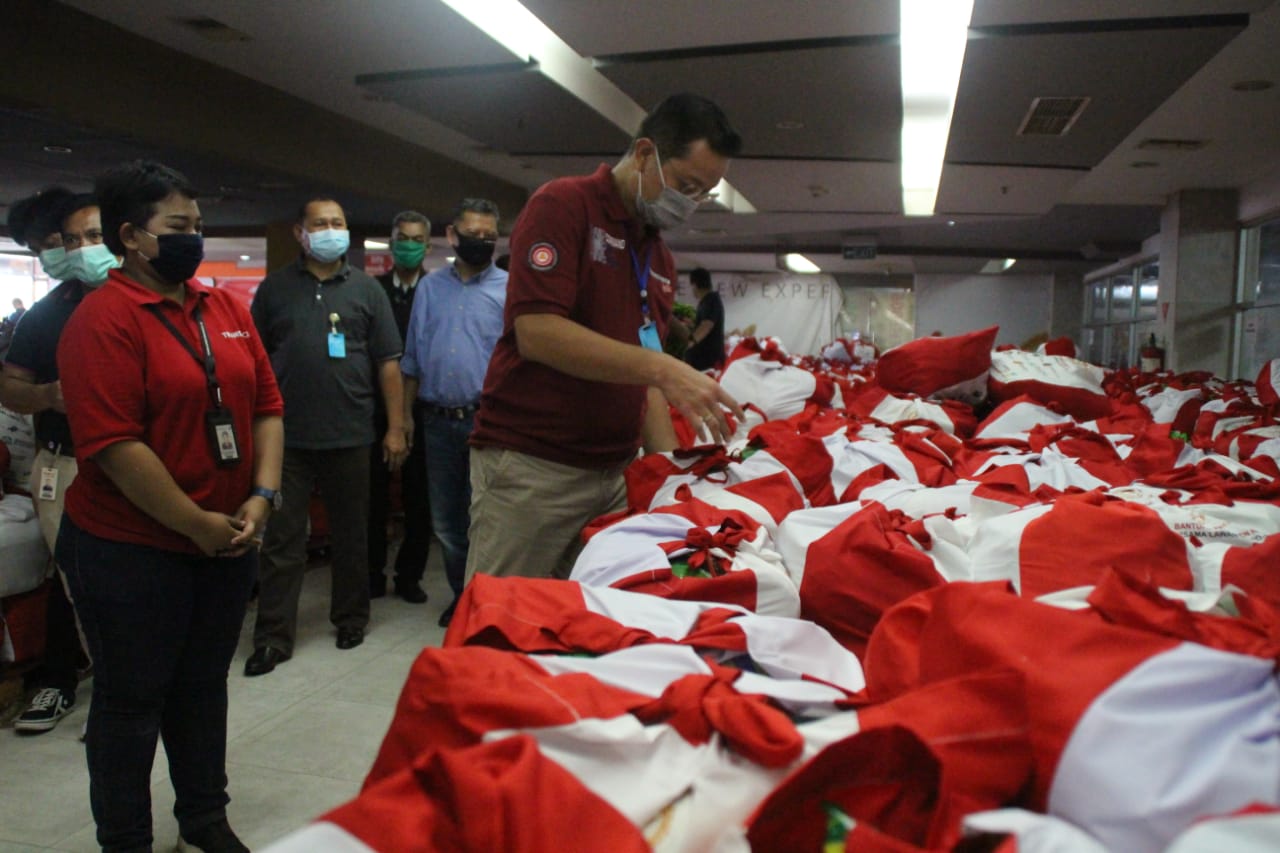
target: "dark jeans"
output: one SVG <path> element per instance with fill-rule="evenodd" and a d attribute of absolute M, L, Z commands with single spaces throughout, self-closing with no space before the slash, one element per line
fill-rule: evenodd
<path fill-rule="evenodd" d="M 320 450 L 285 448 L 282 475 L 283 507 L 269 519 L 262 548 L 259 598 L 254 635 L 254 648 L 271 647 L 292 655 L 296 636 L 298 605 L 307 563 L 306 546 L 310 501 L 313 488 L 318 484 L 328 519 L 331 547 L 331 583 L 330 622 L 338 628 L 366 628 L 370 611 L 367 551 L 369 448 L 363 445 L 351 448 Z"/>
<path fill-rule="evenodd" d="M 44 661 L 36 681 L 40 687 L 52 687 L 74 696 L 78 682 L 77 667 L 81 657 L 81 641 L 76 622 L 76 613 L 64 587 L 64 574 L 59 568 L 51 578 L 46 610 L 46 648 Z"/>
<path fill-rule="evenodd" d="M 228 801 L 225 765 L 228 672 L 258 566 L 254 552 L 235 558 L 211 558 L 102 539 L 82 530 L 67 517 L 62 522 L 56 548 L 57 561 L 66 573 L 95 666 L 86 742 L 91 804 L 99 844 L 107 851 L 151 850 L 152 834 L 150 788 L 157 738 L 163 738 L 176 799 L 173 811 L 184 834 L 223 818 Z"/>
<path fill-rule="evenodd" d="M 401 506 L 404 514 L 404 537 L 397 555 L 394 570 L 397 583 L 416 584 L 422 580 L 428 559 L 431 530 L 423 431 L 425 415 L 420 404 L 415 409 L 415 425 L 413 446 L 400 471 Z M 369 569 L 371 577 L 382 577 L 386 566 L 388 550 L 388 526 L 392 477 L 382 457 L 382 444 L 376 441 L 370 451 L 370 490 L 368 540 Z M 385 415 L 377 432 L 385 432 Z"/>
<path fill-rule="evenodd" d="M 461 594 L 464 585 L 469 539 L 471 489 L 470 484 L 470 458 L 468 440 L 473 428 L 473 417 L 457 420 L 428 412 L 425 418 L 424 434 L 432 526 L 435 535 L 441 545 L 446 576 L 455 598 Z"/>

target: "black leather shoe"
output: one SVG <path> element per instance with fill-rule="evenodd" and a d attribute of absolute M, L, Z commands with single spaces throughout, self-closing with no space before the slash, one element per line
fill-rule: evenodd
<path fill-rule="evenodd" d="M 339 628 L 336 643 L 337 648 L 342 649 L 350 649 L 359 646 L 364 641 L 364 633 L 363 629 L 357 628 Z"/>
<path fill-rule="evenodd" d="M 231 829 L 226 819 L 225 818 L 188 833 L 181 833 L 180 837 L 183 843 L 181 849 L 202 851 L 202 853 L 250 853 L 249 848 L 242 843 Z"/>
<path fill-rule="evenodd" d="M 261 647 L 256 649 L 246 662 L 244 672 L 245 676 L 250 677 L 266 674 L 274 670 L 277 665 L 289 659 L 290 655 L 273 647 Z"/>
<path fill-rule="evenodd" d="M 384 575 L 371 573 L 369 577 L 370 589 L 370 599 L 384 597 L 386 593 L 386 579 Z"/>
<path fill-rule="evenodd" d="M 449 626 L 457 605 L 457 600 L 455 599 L 442 613 L 438 620 L 438 627 L 446 628 Z"/>
<path fill-rule="evenodd" d="M 425 603 L 428 599 L 427 593 L 415 582 L 403 582 L 397 581 L 395 584 L 395 593 L 407 603 L 420 604 Z"/>

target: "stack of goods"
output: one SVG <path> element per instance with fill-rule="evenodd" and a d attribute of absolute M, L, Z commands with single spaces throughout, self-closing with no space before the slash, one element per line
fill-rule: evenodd
<path fill-rule="evenodd" d="M 1280 460 L 1279 399 L 1267 368 L 1257 383 L 1227 383 L 1206 375 L 1104 371 L 1063 354 L 992 350 L 994 328 L 959 337 L 923 339 L 885 353 L 875 365 L 790 357 L 773 341 L 742 340 L 721 379 L 752 410 L 727 446 L 698 445 L 638 460 L 627 473 L 629 511 L 594 523 L 570 581 L 476 578 L 464 595 L 442 649 L 425 649 L 409 675 L 391 726 L 360 796 L 279 843 L 273 850 L 1044 851 L 1259 851 L 1280 849 Z"/>

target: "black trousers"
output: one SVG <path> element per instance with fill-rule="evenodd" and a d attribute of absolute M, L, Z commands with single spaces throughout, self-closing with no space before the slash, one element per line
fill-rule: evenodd
<path fill-rule="evenodd" d="M 405 534 L 395 562 L 394 571 L 396 582 L 419 583 L 425 572 L 432 533 L 423 429 L 425 414 L 420 401 L 415 404 L 415 428 L 413 446 L 400 471 L 400 492 Z M 370 486 L 368 544 L 368 562 L 370 575 L 376 578 L 384 575 L 388 553 L 388 527 L 392 478 L 383 459 L 381 441 L 375 441 L 370 452 Z M 384 415 L 377 429 L 379 436 L 386 431 Z"/>

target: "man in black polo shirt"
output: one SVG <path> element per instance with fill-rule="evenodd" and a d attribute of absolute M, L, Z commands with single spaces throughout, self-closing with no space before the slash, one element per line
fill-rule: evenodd
<path fill-rule="evenodd" d="M 414 434 L 406 462 L 400 469 L 400 495 L 404 518 L 404 536 L 395 560 L 394 587 L 396 594 L 408 603 L 424 603 L 428 597 L 419 584 L 425 573 L 432 533 L 427 485 L 427 473 L 422 426 L 421 404 L 415 400 Z M 402 343 L 405 338 L 415 294 L 423 276 L 422 263 L 430 245 L 431 224 L 427 217 L 417 211 L 402 211 L 392 220 L 391 246 L 394 268 L 377 279 L 389 299 Z M 380 448 L 375 447 L 371 455 L 368 547 L 371 597 L 381 597 L 386 593 L 387 530 L 391 485 L 390 472 L 383 461 Z M 380 433 L 386 429 L 386 413 L 379 404 L 375 413 L 376 428 Z"/>
<path fill-rule="evenodd" d="M 267 528 L 261 553 L 259 602 L 254 634 L 255 650 L 244 666 L 247 677 L 266 674 L 293 654 L 298 604 L 306 564 L 305 548 L 310 494 L 318 483 L 327 514 L 332 546 L 330 622 L 337 628 L 337 648 L 349 649 L 362 644 L 370 613 L 367 542 L 370 444 L 381 439 L 383 462 L 393 469 L 402 465 L 407 453 L 403 416 L 403 391 L 398 362 L 403 347 L 387 296 L 373 278 L 346 263 L 349 235 L 342 207 L 334 199 L 314 198 L 302 207 L 293 232 L 304 253 L 296 262 L 269 274 L 257 289 L 250 311 L 271 361 L 284 402 L 285 451 L 280 503 Z M 381 395 L 389 421 L 384 436 L 374 435 L 374 397 Z"/>
<path fill-rule="evenodd" d="M 35 231 L 48 230 L 59 231 L 70 266 L 81 278 L 68 278 L 22 315 L 7 353 L 0 382 L 0 402 L 13 411 L 33 415 L 37 452 L 33 467 L 33 499 L 43 538 L 52 553 L 60 524 L 65 491 L 78 472 L 61 390 L 55 352 L 64 327 L 88 290 L 101 284 L 106 270 L 117 263 L 104 244 L 99 211 L 93 196 L 81 195 L 64 200 L 51 215 L 47 227 L 34 222 Z M 14 722 L 16 731 L 38 733 L 51 730 L 75 705 L 77 681 L 76 664 L 82 653 L 75 615 L 59 572 L 58 582 L 51 585 L 46 614 L 46 654 L 38 689 L 28 709 Z M 28 232 L 25 236 L 35 245 L 44 235 Z M 100 258 L 98 263 L 84 264 L 84 258 Z"/>
<path fill-rule="evenodd" d="M 699 267 L 691 271 L 690 280 L 698 300 L 693 330 L 685 354 L 685 361 L 699 371 L 722 366 L 725 360 L 724 345 L 724 308 L 719 294 L 713 291 L 710 274 L 706 269 Z"/>

